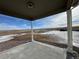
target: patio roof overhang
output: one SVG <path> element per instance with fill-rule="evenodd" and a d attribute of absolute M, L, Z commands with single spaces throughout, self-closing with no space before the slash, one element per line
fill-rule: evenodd
<path fill-rule="evenodd" d="M 0 0 L 0 13 L 11 16 L 20 18 L 24 18 L 28 20 L 32 21 L 45 17 L 56 14 L 62 12 L 66 11 L 72 7 L 74 7 L 78 5 L 78 0 Z"/>

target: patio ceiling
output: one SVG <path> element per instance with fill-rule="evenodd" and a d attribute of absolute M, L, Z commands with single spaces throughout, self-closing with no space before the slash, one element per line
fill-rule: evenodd
<path fill-rule="evenodd" d="M 78 0 L 0 0 L 0 13 L 11 16 L 15 17 L 22 18 L 32 21 L 45 17 L 56 14 L 62 12 L 66 11 L 66 10 L 70 9 L 71 6 L 74 7 L 78 5 Z"/>

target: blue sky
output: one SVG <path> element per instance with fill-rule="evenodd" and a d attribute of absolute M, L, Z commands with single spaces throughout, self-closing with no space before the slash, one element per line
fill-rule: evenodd
<path fill-rule="evenodd" d="M 67 20 L 66 16 L 67 18 L 66 13 L 65 11 L 64 13 L 62 13 L 55 15 L 44 18 L 36 20 L 37 21 L 33 21 L 33 24 L 34 28 L 51 28 L 60 27 L 67 26 Z M 30 27 L 30 21 L 29 21 L 26 19 L 22 19 L 13 17 L 0 14 L 0 30 L 6 30 L 19 29 L 30 29 L 31 25 Z M 79 6 L 77 7 L 72 11 L 73 13 L 72 12 L 73 16 L 73 26 L 79 26 Z"/>
<path fill-rule="evenodd" d="M 66 12 L 65 12 L 55 15 L 44 18 L 34 21 L 34 28 L 51 28 L 62 27 L 67 26 L 67 17 Z M 73 16 L 72 22 L 72 26 L 79 26 L 79 6 L 75 8 L 72 10 L 72 18 Z M 43 25 L 42 26 L 42 24 L 43 24 Z"/>
<path fill-rule="evenodd" d="M 7 29 L 5 30 L 10 29 L 26 29 L 24 28 L 29 29 L 30 27 L 30 21 L 18 18 L 8 16 L 0 14 L 0 30 L 4 30 Z"/>

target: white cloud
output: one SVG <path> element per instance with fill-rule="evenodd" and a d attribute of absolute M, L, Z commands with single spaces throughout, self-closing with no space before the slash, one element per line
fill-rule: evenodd
<path fill-rule="evenodd" d="M 66 11 L 65 13 L 61 13 L 58 17 L 54 18 L 55 20 L 52 25 L 52 26 L 56 27 L 63 26 L 67 26 L 67 20 Z M 73 23 L 72 25 L 74 26 L 78 26 L 79 24 L 79 6 L 77 7 L 76 8 L 72 10 L 72 14 L 73 20 L 72 19 Z M 76 21 L 78 23 L 73 22 Z M 52 20 L 53 20 L 53 19 L 52 18 Z"/>
<path fill-rule="evenodd" d="M 45 25 L 41 26 L 42 27 L 37 27 L 35 28 L 39 28 L 43 27 L 41 28 L 48 28 L 46 27 L 51 28 L 60 27 L 67 26 L 67 19 L 66 12 L 62 13 L 59 13 L 61 14 L 54 16 L 56 17 L 53 17 L 47 21 L 47 19 Z M 75 26 L 79 26 L 79 6 L 77 7 L 72 10 L 72 14 L 73 20 L 72 19 L 73 23 L 72 25 Z"/>
<path fill-rule="evenodd" d="M 30 29 L 32 27 L 30 25 L 25 24 L 21 25 L 21 29 L 22 27 L 26 29 Z"/>
<path fill-rule="evenodd" d="M 15 26 L 11 25 L 10 25 L 6 23 L 0 23 L 0 30 L 13 30 L 22 29 L 24 29 L 17 26 L 13 25 Z"/>

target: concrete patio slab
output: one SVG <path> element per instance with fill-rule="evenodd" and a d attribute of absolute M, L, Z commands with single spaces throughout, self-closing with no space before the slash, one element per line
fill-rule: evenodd
<path fill-rule="evenodd" d="M 38 43 L 32 42 L 24 44 L 23 44 L 16 47 L 10 49 L 6 51 L 1 52 L 0 55 L 0 59 L 66 59 L 66 53 L 65 49 L 59 48 L 60 47 L 50 46 L 49 48 L 49 45 L 43 45 Z"/>

